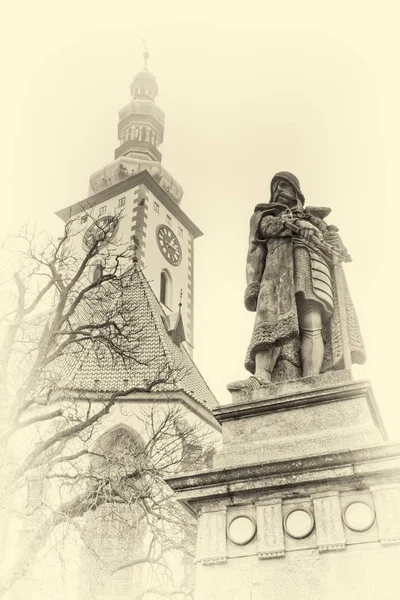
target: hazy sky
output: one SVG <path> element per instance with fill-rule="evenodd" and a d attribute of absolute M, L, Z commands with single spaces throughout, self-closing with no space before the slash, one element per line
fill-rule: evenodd
<path fill-rule="evenodd" d="M 142 37 L 148 38 L 151 56 L 148 67 L 156 75 L 160 92 L 156 102 L 166 113 L 165 141 L 161 147 L 164 165 L 185 188 L 181 207 L 205 233 L 195 244 L 195 359 L 220 402 L 230 401 L 225 384 L 244 375 L 243 360 L 254 317 L 243 308 L 244 274 L 249 219 L 256 203 L 269 200 L 269 181 L 277 170 L 292 170 L 299 178 L 308 204 L 331 206 L 329 222 L 337 224 L 354 262 L 345 268 L 368 352 L 368 365 L 354 370 L 357 377 L 371 379 L 391 436 L 400 438 L 398 378 L 399 363 L 398 236 L 400 105 L 398 19 L 395 2 L 324 1 L 252 2 L 153 2 L 54 1 L 17 2 L 3 2 L 0 10 L 3 93 L 1 114 L 3 186 L 1 226 L 4 236 L 29 217 L 54 233 L 60 224 L 52 212 L 86 197 L 90 174 L 112 160 L 117 141 L 117 111 L 130 100 L 129 85 L 134 74 L 142 68 Z"/>

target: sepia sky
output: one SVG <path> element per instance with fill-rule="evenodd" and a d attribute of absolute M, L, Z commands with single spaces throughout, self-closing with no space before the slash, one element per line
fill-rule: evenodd
<path fill-rule="evenodd" d="M 370 378 L 391 437 L 400 437 L 399 350 L 400 341 L 399 310 L 399 168 L 400 108 L 398 18 L 396 2 L 382 1 L 378 3 L 310 0 L 278 2 L 176 1 L 131 2 L 14 0 L 0 7 L 2 68 L 1 153 L 3 181 L 1 231 L 4 238 L 28 218 L 56 234 L 61 224 L 52 212 L 87 197 L 89 174 L 112 161 L 117 142 L 117 111 L 130 100 L 129 85 L 134 74 L 143 67 L 141 38 L 149 38 L 150 67 L 160 85 L 157 103 L 167 114 L 162 163 L 185 188 L 181 207 L 205 234 L 195 245 L 195 360 L 220 402 L 229 402 L 226 382 L 246 376 L 242 363 L 255 316 L 243 309 L 244 275 L 249 219 L 256 203 L 269 200 L 269 181 L 277 170 L 292 170 L 299 178 L 308 204 L 332 207 L 328 221 L 337 225 L 354 261 L 345 268 L 368 352 L 368 364 L 354 370 L 357 378 Z"/>

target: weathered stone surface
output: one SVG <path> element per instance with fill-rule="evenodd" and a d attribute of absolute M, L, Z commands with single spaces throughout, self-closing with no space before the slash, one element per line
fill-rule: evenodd
<path fill-rule="evenodd" d="M 319 554 L 312 551 L 292 552 L 287 554 L 284 559 L 261 561 L 254 556 L 232 559 L 226 564 L 213 567 L 198 565 L 195 600 L 264 600 L 268 598 L 275 600 L 397 600 L 400 596 L 400 577 L 390 577 L 390 571 L 397 574 L 400 557 L 400 547 L 386 548 L 384 552 L 380 549 L 366 545 L 360 545 L 354 552 Z"/>

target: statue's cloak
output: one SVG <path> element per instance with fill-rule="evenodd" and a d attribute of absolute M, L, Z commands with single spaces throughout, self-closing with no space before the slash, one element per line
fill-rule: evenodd
<path fill-rule="evenodd" d="M 299 354 L 300 340 L 295 291 L 292 231 L 286 228 L 280 219 L 272 219 L 269 226 L 270 238 L 261 239 L 260 224 L 270 205 L 258 205 L 250 221 L 250 235 L 246 269 L 247 285 L 245 296 L 245 305 L 248 310 L 256 312 L 255 323 L 245 362 L 246 370 L 255 373 L 255 353 L 273 347 L 280 347 L 280 353 L 272 377 L 275 381 L 301 377 L 301 367 Z M 365 362 L 365 352 L 354 307 L 348 289 L 343 270 L 340 266 L 336 266 L 334 272 L 332 267 L 334 315 L 323 325 L 323 334 L 325 345 L 323 372 L 343 368 L 343 354 L 340 330 L 340 320 L 336 290 L 338 285 L 343 288 L 346 301 L 345 306 L 352 362 L 361 363 Z"/>

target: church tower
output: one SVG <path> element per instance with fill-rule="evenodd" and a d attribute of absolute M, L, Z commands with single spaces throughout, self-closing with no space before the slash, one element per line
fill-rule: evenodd
<path fill-rule="evenodd" d="M 194 240 L 203 234 L 180 207 L 183 191 L 181 186 L 161 164 L 162 156 L 159 147 L 164 137 L 164 113 L 155 103 L 158 87 L 155 77 L 147 68 L 149 54 L 146 47 L 144 55 L 144 68 L 134 76 L 130 89 L 132 98 L 119 112 L 118 135 L 119 145 L 115 151 L 115 160 L 91 175 L 89 186 L 89 197 L 56 213 L 65 221 L 73 217 L 87 225 L 86 235 L 92 235 L 98 225 L 118 214 L 120 218 L 117 229 L 114 233 L 119 243 L 129 244 L 134 248 L 145 276 L 168 316 L 170 326 L 184 343 L 187 350 L 192 354 L 193 344 L 193 280 Z"/>
<path fill-rule="evenodd" d="M 78 403 L 103 401 L 111 396 L 118 398 L 115 404 L 87 442 L 94 454 L 110 457 L 113 452 L 120 466 L 128 455 L 133 460 L 124 468 L 137 470 L 136 459 L 141 456 L 148 458 L 150 445 L 157 439 L 151 424 L 168 421 L 168 415 L 178 414 L 170 440 L 176 438 L 181 458 L 176 461 L 186 470 L 188 464 L 197 464 L 202 456 L 212 457 L 212 446 L 219 440 L 220 426 L 211 412 L 218 402 L 192 360 L 193 336 L 193 274 L 194 240 L 202 233 L 181 208 L 182 188 L 162 165 L 160 147 L 164 133 L 164 112 L 155 105 L 158 88 L 156 80 L 147 67 L 149 55 L 146 49 L 144 67 L 132 80 L 130 102 L 119 111 L 118 136 L 119 142 L 114 161 L 92 174 L 87 198 L 57 212 L 58 216 L 71 225 L 70 241 L 77 256 L 87 256 L 94 239 L 102 250 L 89 259 L 88 280 L 94 284 L 106 265 L 100 261 L 115 247 L 128 283 L 120 285 L 116 300 L 105 284 L 92 303 L 82 311 L 84 322 L 101 322 L 109 304 L 118 308 L 116 320 L 120 317 L 124 323 L 122 348 L 129 348 L 122 361 L 117 352 L 97 352 L 95 335 L 84 342 L 84 350 L 62 356 L 58 384 L 66 398 L 75 397 Z M 117 519 L 111 502 L 106 501 L 101 508 L 85 516 L 83 531 L 104 567 L 94 585 L 92 557 L 82 548 L 78 598 L 127 599 L 155 585 L 161 586 L 159 575 L 152 580 L 153 569 L 146 568 L 144 554 L 150 556 L 148 548 L 155 530 L 138 519 L 135 506 L 123 503 L 117 507 Z M 178 549 L 168 564 L 175 583 L 190 579 L 191 568 Z M 114 572 L 112 568 L 126 562 L 121 549 L 125 538 L 126 559 L 138 558 L 138 565 L 125 566 Z M 185 444 L 191 429 L 200 433 L 194 444 Z M 104 469 L 104 463 L 91 464 L 90 469 Z M 163 597 L 168 586 L 174 582 L 164 583 Z M 165 455 L 172 455 L 169 445 Z"/>

